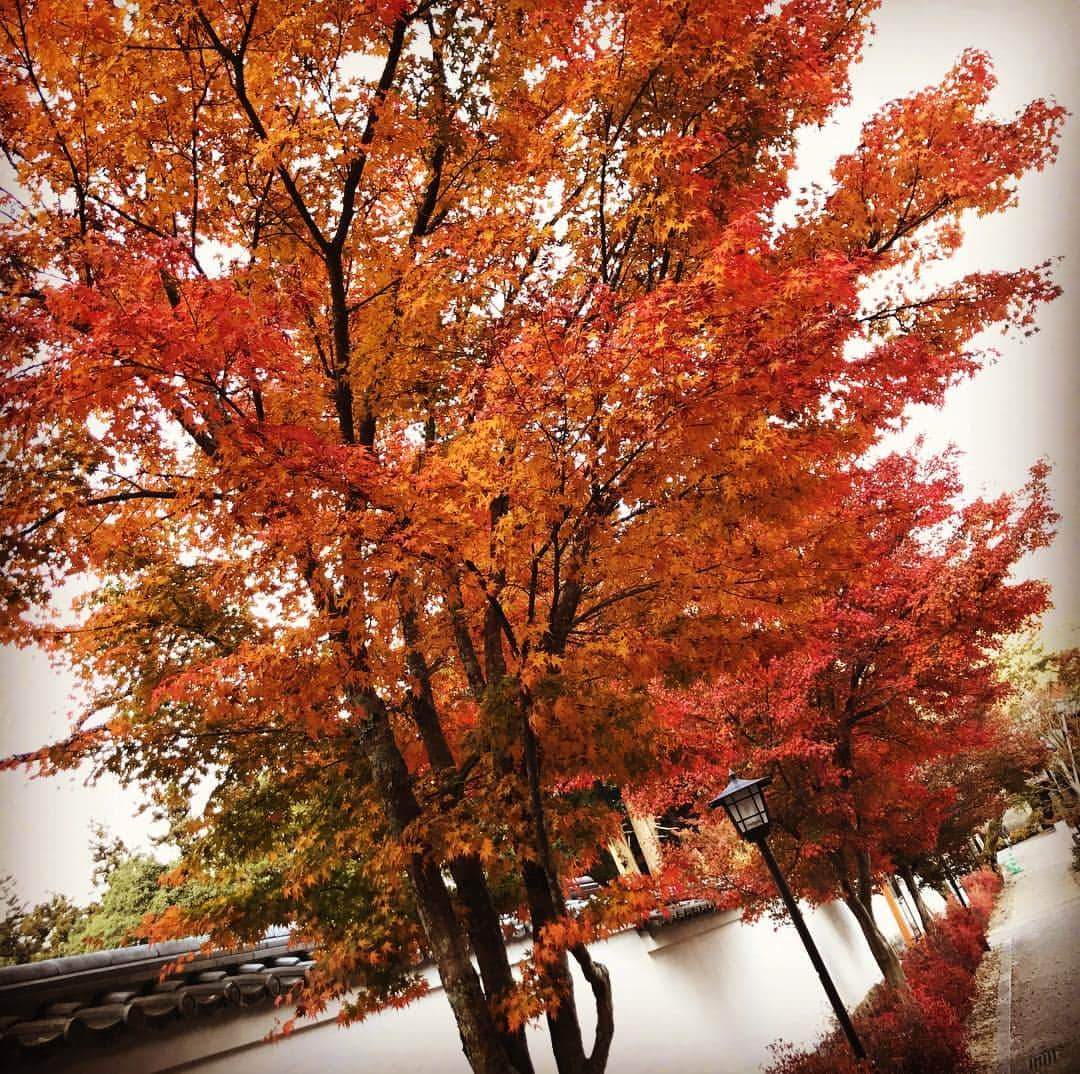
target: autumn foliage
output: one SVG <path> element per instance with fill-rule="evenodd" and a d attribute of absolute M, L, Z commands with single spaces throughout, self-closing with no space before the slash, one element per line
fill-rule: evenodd
<path fill-rule="evenodd" d="M 939 269 L 961 240 L 965 215 L 1007 209 L 1022 173 L 1050 163 L 1063 109 L 1041 100 L 1009 119 L 987 113 L 993 78 L 986 55 L 966 52 L 940 83 L 884 108 L 822 186 L 792 205 L 788 183 L 796 132 L 843 104 L 872 7 L 858 0 L 443 3 L 167 0 L 135 5 L 75 0 L 1 0 L 0 118 L 18 182 L 6 194 L 0 253 L 3 374 L 2 641 L 44 645 L 80 670 L 92 699 L 70 738 L 39 755 L 47 770 L 87 760 L 153 789 L 184 854 L 179 875 L 205 879 L 219 894 L 169 927 L 207 929 L 222 943 L 287 920 L 324 952 L 311 1004 L 363 983 L 359 1013 L 416 994 L 416 961 L 434 959 L 474 1071 L 531 1072 L 520 1017 L 544 1013 L 562 1074 L 603 1071 L 615 1026 L 609 982 L 585 942 L 641 914 L 639 893 L 617 886 L 587 924 L 567 914 L 562 880 L 618 827 L 594 786 L 642 787 L 672 768 L 671 724 L 651 693 L 656 683 L 728 683 L 772 645 L 776 616 L 814 641 L 801 681 L 836 688 L 824 625 L 895 613 L 900 597 L 884 592 L 873 609 L 845 604 L 838 582 L 867 552 L 846 504 L 884 510 L 907 479 L 902 461 L 869 473 L 882 483 L 876 502 L 856 463 L 913 401 L 930 402 L 980 365 L 979 332 L 1030 329 L 1037 306 L 1057 293 L 1044 266 L 950 278 Z M 1037 472 L 1019 522 L 1007 501 L 965 512 L 946 559 L 964 610 L 987 580 L 1004 621 L 1037 609 L 999 584 L 1004 565 L 1047 534 Z M 920 658 L 960 677 L 982 629 L 949 643 L 950 595 L 940 590 L 920 622 L 942 622 Z M 499 918 L 507 909 L 530 921 L 540 955 L 514 983 Z M 49 596 L 71 577 L 96 579 L 73 628 L 49 613 Z M 575 958 L 598 1005 L 596 1042 L 583 1042 L 568 974 Z M 763 745 L 762 758 L 788 765 L 818 740 L 805 733 Z M 797 648 L 780 646 L 775 667 L 787 705 L 795 706 Z M 214 788 L 201 815 L 186 814 L 187 796 L 202 784 Z M 893 823 L 883 802 L 872 802 L 867 824 Z M 852 792 L 833 783 L 836 814 Z M 908 669 L 920 700 L 934 692 Z"/>
<path fill-rule="evenodd" d="M 966 1022 L 974 1005 L 976 972 L 988 948 L 986 934 L 996 897 L 1002 885 L 1001 877 L 987 868 L 963 878 L 970 897 L 970 907 L 951 902 L 932 930 L 903 956 L 909 988 L 895 991 L 883 985 L 872 992 L 854 1017 L 856 1029 L 872 1062 L 855 1061 L 846 1040 L 836 1032 L 811 1053 L 785 1049 L 768 1074 L 859 1074 L 876 1070 L 890 1074 L 969 1074 L 974 1068 L 967 1046 Z"/>
<path fill-rule="evenodd" d="M 1021 495 L 958 507 L 955 469 L 947 458 L 923 463 L 892 455 L 853 475 L 851 491 L 816 515 L 817 540 L 805 539 L 806 558 L 841 566 L 829 592 L 794 616 L 781 607 L 757 629 L 753 656 L 743 665 L 731 665 L 704 685 L 654 690 L 658 713 L 667 723 L 672 762 L 636 793 L 660 812 L 677 800 L 706 798 L 723 784 L 728 766 L 776 775 L 769 796 L 777 849 L 797 890 L 814 901 L 842 897 L 858 920 L 887 980 L 903 983 L 898 960 L 874 922 L 870 899 L 878 877 L 938 853 L 947 826 L 960 825 L 965 837 L 1003 808 L 1001 786 L 1010 763 L 1022 772 L 1042 756 L 1035 742 L 1008 733 L 997 708 L 1011 689 L 999 676 L 994 657 L 1006 639 L 1044 609 L 1049 596 L 1043 583 L 1010 581 L 1009 570 L 1024 553 L 1049 541 L 1052 515 L 1040 466 Z M 744 904 L 772 896 L 772 882 L 755 855 L 747 855 L 726 827 L 690 842 L 690 859 L 703 853 L 710 861 L 709 873 L 734 880 Z"/>

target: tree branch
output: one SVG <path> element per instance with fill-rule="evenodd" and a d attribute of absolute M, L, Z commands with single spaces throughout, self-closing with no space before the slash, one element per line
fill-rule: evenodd
<path fill-rule="evenodd" d="M 74 507 L 78 508 L 105 506 L 142 499 L 172 500 L 178 497 L 176 490 L 145 490 L 141 489 L 90 498 L 78 504 L 56 508 L 17 533 L 17 539 L 23 539 L 42 527 L 53 521 Z"/>

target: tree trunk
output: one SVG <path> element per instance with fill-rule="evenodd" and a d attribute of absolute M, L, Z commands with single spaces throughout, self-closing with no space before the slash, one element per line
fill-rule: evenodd
<path fill-rule="evenodd" d="M 942 868 L 946 878 L 960 906 L 965 907 L 969 905 L 961 885 L 948 865 L 942 862 Z"/>
<path fill-rule="evenodd" d="M 455 858 L 448 864 L 459 898 L 464 906 L 469 941 L 478 963 L 485 993 L 489 1001 L 507 997 L 515 984 L 498 915 L 481 861 L 474 855 Z M 429 668 L 421 651 L 415 610 L 404 594 L 400 601 L 401 622 L 407 647 L 407 666 L 420 688 L 412 696 L 412 712 L 433 771 L 444 778 L 455 776 L 458 770 L 438 717 Z M 519 1074 L 534 1074 L 523 1025 L 515 1031 L 500 1027 L 502 1044 Z"/>
<path fill-rule="evenodd" d="M 469 956 L 468 947 L 438 863 L 421 851 L 410 856 L 406 869 L 424 931 L 448 1000 L 454 1013 L 463 1049 L 474 1074 L 519 1074 L 510 1061 Z M 412 790 L 407 768 L 395 741 L 384 702 L 373 691 L 358 691 L 353 699 L 365 716 L 356 733 L 370 766 L 382 809 L 392 835 L 400 839 L 406 828 L 421 812 Z"/>
<path fill-rule="evenodd" d="M 567 956 L 565 951 L 545 970 L 545 983 L 555 990 L 562 1000 L 554 1011 L 549 1008 L 546 1017 L 558 1074 L 585 1074 L 585 1058 L 581 1032 Z M 522 867 L 530 913 L 534 940 L 538 937 L 544 927 L 560 916 L 553 900 L 546 872 L 537 861 L 525 861 Z"/>
<path fill-rule="evenodd" d="M 465 908 L 469 940 L 478 963 L 486 995 L 491 999 L 506 998 L 515 985 L 499 917 L 480 861 L 477 857 L 458 858 L 450 863 L 450 870 Z M 529 1052 L 524 1025 L 514 1032 L 500 1025 L 499 1030 L 503 1045 L 518 1074 L 533 1074 L 533 1066 Z"/>
<path fill-rule="evenodd" d="M 933 927 L 934 922 L 933 917 L 921 894 L 921 888 L 912 868 L 908 866 L 901 866 L 899 871 L 911 895 L 924 931 L 929 933 Z"/>
<path fill-rule="evenodd" d="M 505 1050 L 473 966 L 439 868 L 432 860 L 413 855 L 406 869 L 416 898 L 418 911 L 446 994 L 455 1016 L 463 1049 L 474 1074 L 517 1074 Z"/>
<path fill-rule="evenodd" d="M 593 961 L 587 949 L 580 944 L 572 951 L 592 989 L 597 1009 L 597 1029 L 592 1053 L 585 1054 L 567 954 L 563 950 L 546 972 L 547 981 L 561 998 L 557 1008 L 546 1013 L 558 1074 L 603 1074 L 614 1032 L 613 1004 L 609 976 L 605 967 Z M 567 912 L 555 870 L 553 855 L 544 820 L 540 775 L 540 748 L 529 720 L 532 699 L 524 691 L 519 697 L 524 774 L 528 791 L 526 801 L 534 836 L 536 860 L 524 859 L 522 867 L 534 937 L 538 937 L 543 927 Z"/>
<path fill-rule="evenodd" d="M 906 979 L 898 957 L 887 939 L 878 927 L 871 910 L 851 891 L 844 894 L 844 901 L 855 918 L 861 930 L 885 980 L 891 987 L 899 989 L 906 987 Z"/>
<path fill-rule="evenodd" d="M 885 980 L 891 987 L 901 989 L 906 987 L 906 979 L 897 954 L 877 925 L 872 912 L 872 896 L 873 886 L 868 857 L 862 853 L 856 854 L 856 879 L 852 879 L 847 870 L 846 856 L 839 852 L 833 859 L 833 865 L 840 883 L 844 901 L 855 918 L 880 969 Z"/>

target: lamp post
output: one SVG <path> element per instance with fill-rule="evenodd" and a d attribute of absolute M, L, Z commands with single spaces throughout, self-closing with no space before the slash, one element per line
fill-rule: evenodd
<path fill-rule="evenodd" d="M 757 845 L 761 852 L 848 1041 L 855 1056 L 860 1059 L 866 1058 L 866 1053 L 807 927 L 793 895 L 768 845 L 766 838 L 770 829 L 770 820 L 763 790 L 771 781 L 771 777 L 740 781 L 731 771 L 729 784 L 719 796 L 709 803 L 711 809 L 722 805 L 742 838 Z"/>

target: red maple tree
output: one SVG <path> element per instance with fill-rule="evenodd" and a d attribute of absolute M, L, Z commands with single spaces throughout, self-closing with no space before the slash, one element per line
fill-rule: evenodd
<path fill-rule="evenodd" d="M 176 824 L 186 863 L 223 894 L 174 928 L 205 927 L 221 942 L 290 920 L 325 952 L 313 996 L 338 996 L 359 976 L 369 1006 L 416 994 L 409 971 L 422 950 L 434 959 L 474 1071 L 529 1074 L 522 1019 L 545 1014 L 561 1074 L 603 1070 L 614 1028 L 610 983 L 584 942 L 627 918 L 615 909 L 590 923 L 567 917 L 561 875 L 581 846 L 611 830 L 615 817 L 565 792 L 594 777 L 629 785 L 656 763 L 646 685 L 697 647 L 713 671 L 743 658 L 767 600 L 794 607 L 820 589 L 799 550 L 807 518 L 837 495 L 837 475 L 914 401 L 931 402 L 980 363 L 971 341 L 990 324 L 1023 328 L 1054 290 L 1043 267 L 928 284 L 920 270 L 956 248 L 964 213 L 1007 209 L 1021 174 L 1051 161 L 1063 109 L 1039 100 L 1008 121 L 984 114 L 993 79 L 985 55 L 967 52 L 941 84 L 886 107 L 791 223 L 778 223 L 797 131 L 843 103 L 871 8 L 858 0 L 578 2 L 179 0 L 121 6 L 82 0 L 4 0 L 0 6 L 0 116 L 22 191 L 8 191 L 1 239 L 4 475 L 0 640 L 45 645 L 80 668 L 94 700 L 71 739 L 43 755 L 52 768 L 87 758 L 151 787 L 174 817 L 200 777 L 217 786 L 203 815 Z M 522 987 L 514 982 L 498 915 L 508 903 L 531 920 L 538 956 Z M 39 614 L 63 579 L 86 573 L 102 581 L 73 630 Z M 598 1038 L 585 1049 L 568 967 L 577 959 L 597 1002 Z"/>
<path fill-rule="evenodd" d="M 840 896 L 850 908 L 889 984 L 903 983 L 899 960 L 874 921 L 870 900 L 877 877 L 935 852 L 966 785 L 965 767 L 1003 752 L 998 706 L 1011 689 L 999 676 L 995 657 L 1007 638 L 1028 626 L 1050 603 L 1044 582 L 1011 580 L 1010 571 L 1025 554 L 1050 542 L 1055 517 L 1048 503 L 1045 465 L 1038 465 L 1022 494 L 958 506 L 956 468 L 947 457 L 920 463 L 915 457 L 894 455 L 853 474 L 851 492 L 815 520 L 825 549 L 844 548 L 842 567 L 812 612 L 788 621 L 782 608 L 761 626 L 754 659 L 700 688 L 660 693 L 661 708 L 668 713 L 677 770 L 639 795 L 660 809 L 695 789 L 716 793 L 728 766 L 775 777 L 769 792 L 777 849 L 796 888 L 816 901 Z M 718 852 L 725 867 L 707 861 L 709 873 L 744 872 L 760 898 L 771 890 L 761 864 L 722 837 Z M 982 806 L 985 788 L 969 785 L 969 809 Z M 808 542 L 802 553 L 813 563 L 822 547 Z M 981 811 L 968 833 L 988 818 Z M 951 768 L 958 781 L 941 778 Z"/>

